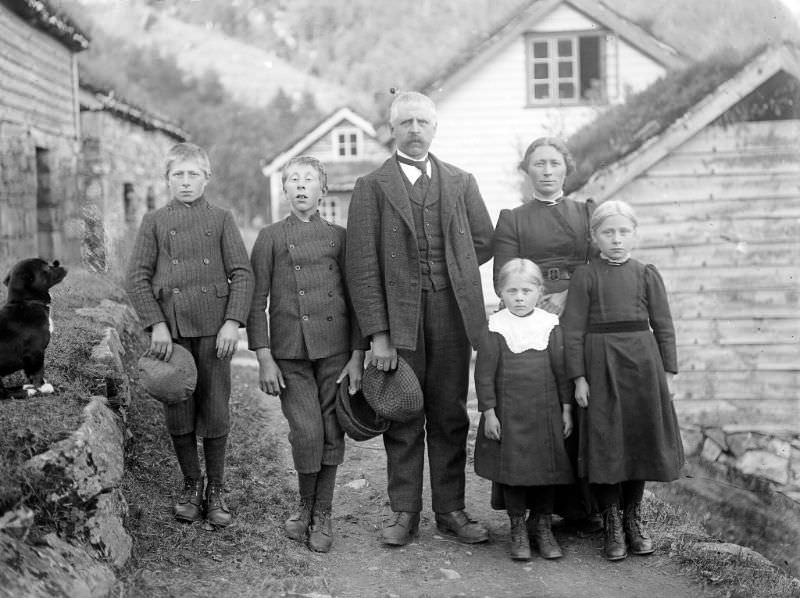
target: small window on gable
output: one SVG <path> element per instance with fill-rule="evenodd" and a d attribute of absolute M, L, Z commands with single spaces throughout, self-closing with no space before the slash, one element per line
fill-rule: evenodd
<path fill-rule="evenodd" d="M 574 34 L 547 36 L 531 33 L 526 39 L 527 54 L 528 104 L 532 106 L 547 104 L 573 104 L 605 102 L 606 76 L 604 66 L 605 40 L 604 33 L 593 33 L 584 35 Z"/>
<path fill-rule="evenodd" d="M 333 160 L 342 160 L 357 159 L 361 157 L 363 153 L 363 134 L 361 130 L 355 127 L 339 127 L 332 130 Z"/>

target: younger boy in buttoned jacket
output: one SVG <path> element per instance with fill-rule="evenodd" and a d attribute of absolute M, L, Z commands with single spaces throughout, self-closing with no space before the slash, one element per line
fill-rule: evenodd
<path fill-rule="evenodd" d="M 283 220 L 265 227 L 259 234 L 252 251 L 251 259 L 256 281 L 247 329 L 250 349 L 256 352 L 259 365 L 260 388 L 269 395 L 280 396 L 282 410 L 289 423 L 289 436 L 295 468 L 298 473 L 300 506 L 285 523 L 286 536 L 303 543 L 308 536 L 308 545 L 313 551 L 328 552 L 332 543 L 331 509 L 337 468 L 344 458 L 344 435 L 336 417 L 335 408 L 338 385 L 347 377 L 351 395 L 357 392 L 361 383 L 365 344 L 352 316 L 344 281 L 345 229 L 320 218 L 318 205 L 327 191 L 327 177 L 323 164 L 311 156 L 300 156 L 289 161 L 282 172 L 283 188 L 292 213 Z M 269 319 L 265 312 L 269 299 Z"/>
<path fill-rule="evenodd" d="M 188 349 L 195 359 L 198 375 L 195 393 L 184 402 L 164 407 L 166 422 L 184 479 L 183 489 L 174 510 L 176 519 L 192 522 L 204 517 L 213 525 L 226 527 L 231 521 L 231 515 L 223 499 L 224 460 L 229 428 L 230 364 L 238 339 L 238 328 L 246 323 L 253 287 L 253 277 L 244 244 L 231 212 L 210 204 L 203 195 L 211 174 L 208 156 L 202 148 L 190 143 L 181 143 L 172 147 L 166 158 L 166 177 L 172 200 L 164 207 L 145 214 L 138 232 L 128 269 L 127 292 L 146 330 L 151 331 L 150 354 L 169 362 L 175 342 Z M 205 489 L 197 449 L 197 436 L 202 436 L 208 485 Z"/>

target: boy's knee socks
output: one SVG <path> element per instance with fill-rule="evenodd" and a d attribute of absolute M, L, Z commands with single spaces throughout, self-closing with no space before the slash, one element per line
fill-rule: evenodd
<path fill-rule="evenodd" d="M 180 468 L 184 477 L 188 477 L 196 480 L 200 478 L 202 474 L 200 466 L 197 445 L 197 439 L 194 431 L 189 433 L 181 435 L 171 435 L 173 445 Z"/>
<path fill-rule="evenodd" d="M 335 485 L 335 481 L 338 467 L 337 465 L 322 465 L 320 471 L 317 475 L 315 496 L 316 506 L 323 510 L 331 511 Z"/>
<path fill-rule="evenodd" d="M 301 501 L 310 506 L 313 506 L 315 499 L 318 474 L 316 473 L 298 473 L 298 484 Z"/>
<path fill-rule="evenodd" d="M 227 435 L 214 438 L 203 438 L 203 445 L 205 457 L 206 470 L 209 482 L 222 485 L 224 480 L 224 464 L 227 441 Z"/>

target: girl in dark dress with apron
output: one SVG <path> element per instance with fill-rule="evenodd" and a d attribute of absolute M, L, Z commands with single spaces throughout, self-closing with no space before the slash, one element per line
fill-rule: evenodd
<path fill-rule="evenodd" d="M 587 478 L 603 512 L 605 555 L 609 560 L 619 560 L 627 556 L 626 540 L 633 554 L 650 554 L 655 550 L 641 518 L 641 503 L 646 480 L 669 482 L 678 478 L 684 455 L 677 419 L 671 399 L 671 380 L 677 369 L 675 334 L 664 284 L 656 268 L 631 259 L 630 252 L 635 242 L 637 220 L 630 206 L 622 201 L 608 201 L 598 207 L 591 219 L 592 238 L 600 250 L 600 256 L 587 265 L 577 268 L 573 276 L 563 318 L 567 373 L 575 384 L 575 398 L 579 408 L 580 428 L 578 474 Z"/>
<path fill-rule="evenodd" d="M 494 482 L 494 491 L 502 494 L 511 525 L 511 558 L 524 561 L 530 558 L 530 539 L 534 541 L 542 557 L 550 559 L 564 556 L 551 530 L 555 485 L 570 484 L 574 478 L 563 440 L 573 432 L 571 387 L 564 371 L 562 335 L 557 316 L 535 307 L 543 283 L 540 269 L 530 260 L 515 259 L 508 262 L 499 273 L 497 290 L 507 307 L 490 316 L 488 338 L 479 346 L 475 369 L 476 390 L 481 417 L 475 446 L 475 469 L 477 474 Z M 525 517 L 529 505 L 531 510 L 529 519 L 531 531 L 529 539 Z"/>

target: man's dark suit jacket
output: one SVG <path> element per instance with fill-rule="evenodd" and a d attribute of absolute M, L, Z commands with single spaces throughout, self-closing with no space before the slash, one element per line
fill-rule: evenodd
<path fill-rule="evenodd" d="M 362 335 L 368 338 L 377 333 L 387 331 L 396 349 L 416 350 L 421 298 L 421 277 L 420 258 L 410 200 L 396 157 L 391 157 L 381 167 L 356 181 L 348 216 L 346 259 L 346 275 L 349 290 Z M 479 265 L 489 260 L 492 255 L 493 226 L 474 178 L 471 174 L 429 155 L 438 170 L 441 189 L 441 220 L 449 279 L 471 344 L 476 348 L 486 322 Z"/>

